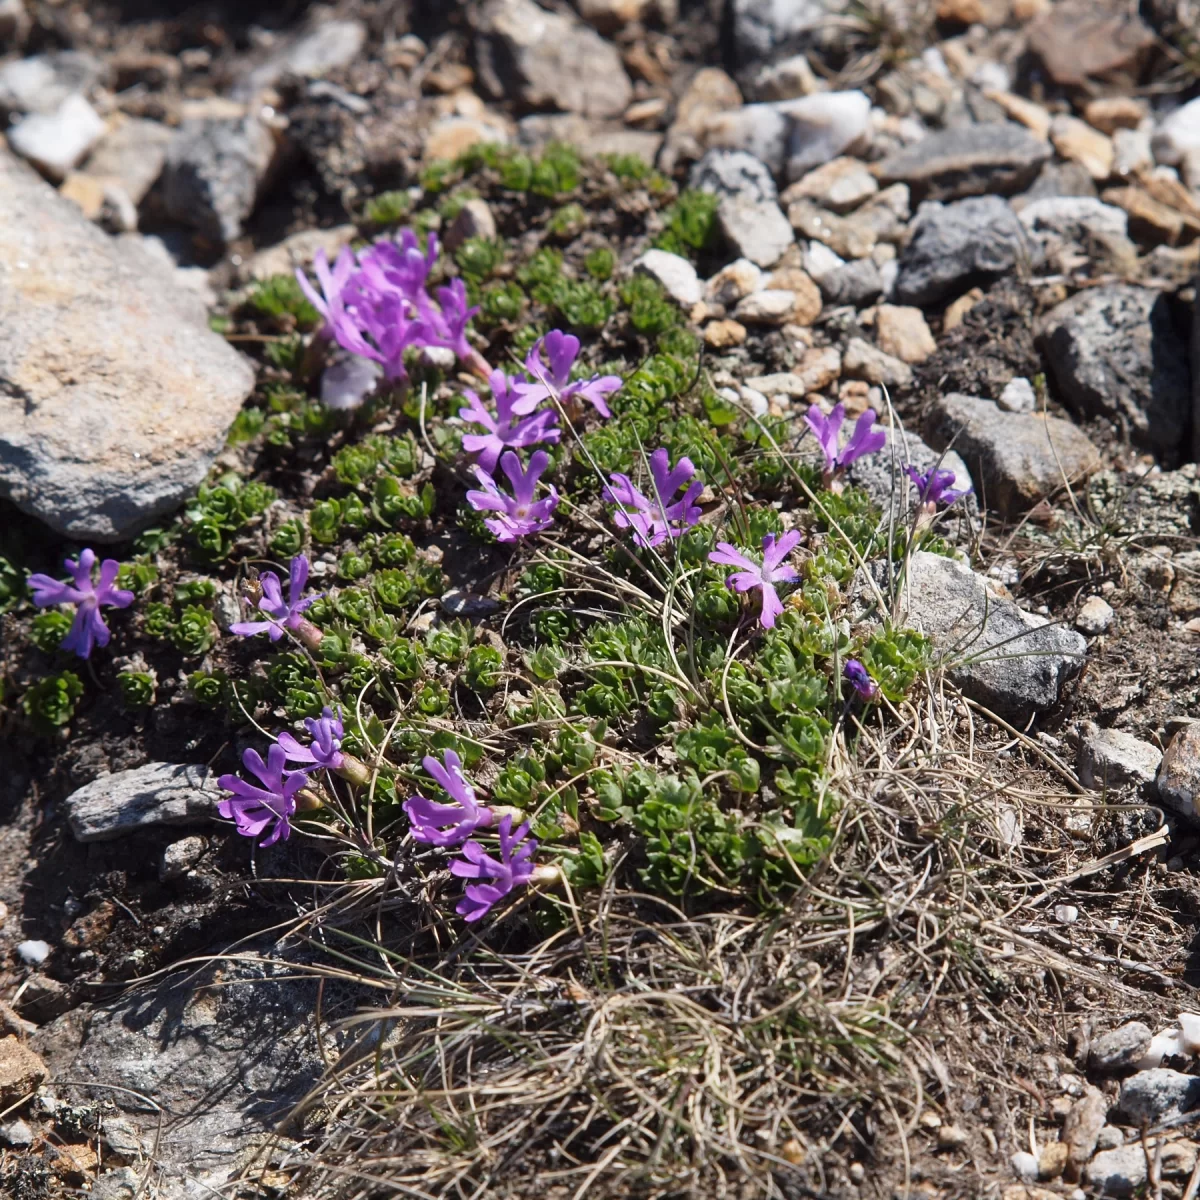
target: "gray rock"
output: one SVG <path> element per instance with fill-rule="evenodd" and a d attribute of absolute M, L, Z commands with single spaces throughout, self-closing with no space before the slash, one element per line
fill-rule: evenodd
<path fill-rule="evenodd" d="M 991 122 L 983 124 L 961 124 L 931 135 L 887 157 L 877 168 L 882 183 L 904 182 L 909 185 L 916 199 L 947 200 L 983 195 L 1011 195 L 1029 186 L 1042 166 L 1054 153 L 1049 142 L 1035 137 L 1022 126 L 1011 122 Z"/>
<path fill-rule="evenodd" d="M 1094 790 L 1117 789 L 1127 785 L 1140 788 L 1153 783 L 1163 758 L 1162 752 L 1155 746 L 1120 730 L 1101 728 L 1090 722 L 1083 725 L 1079 756 L 1079 776 L 1083 785 Z"/>
<path fill-rule="evenodd" d="M 166 211 L 174 220 L 197 230 L 215 243 L 224 245 L 240 236 L 243 224 L 253 211 L 260 189 L 269 175 L 276 153 L 275 136 L 262 122 L 253 117 L 234 119 L 205 119 L 185 121 L 168 148 L 163 174 L 163 195 Z"/>
<path fill-rule="evenodd" d="M 223 339 L 185 315 L 178 288 L 166 275 L 132 269 L 120 248 L 24 164 L 0 148 L 0 493 L 57 531 L 79 539 L 118 541 L 177 506 L 203 479 L 255 378 L 249 364 Z"/>
<path fill-rule="evenodd" d="M 1103 1196 L 1121 1197 L 1131 1196 L 1145 1185 L 1148 1177 L 1146 1155 L 1140 1144 L 1102 1151 L 1095 1155 L 1086 1167 L 1086 1181 Z"/>
<path fill-rule="evenodd" d="M 876 300 L 884 290 L 884 281 L 878 267 L 870 257 L 849 262 L 822 274 L 818 281 L 824 301 L 831 306 L 851 305 L 861 308 Z"/>
<path fill-rule="evenodd" d="M 788 179 L 797 180 L 812 169 L 832 160 L 854 147 L 868 136 L 870 119 L 870 101 L 864 92 L 855 91 L 823 92 L 784 103 L 789 124 L 786 169 Z"/>
<path fill-rule="evenodd" d="M 1045 313 L 1036 326 L 1037 344 L 1063 400 L 1087 416 L 1105 416 L 1121 424 L 1135 442 L 1157 451 L 1178 452 L 1187 434 L 1191 417 L 1191 381 L 1186 343 L 1176 331 L 1166 295 L 1153 289 L 1120 284 L 1084 290 Z"/>
<path fill-rule="evenodd" d="M 0 1143 L 15 1148 L 22 1149 L 31 1146 L 34 1140 L 34 1132 L 27 1122 L 19 1119 L 0 1124 Z"/>
<path fill-rule="evenodd" d="M 233 90 L 234 97 L 249 100 L 261 90 L 272 86 L 286 74 L 316 78 L 350 64 L 359 54 L 366 41 L 367 29 L 362 22 L 355 20 L 328 20 L 319 23 L 293 38 L 289 38 L 262 63 L 251 71 L 243 82 Z"/>
<path fill-rule="evenodd" d="M 1020 514 L 1063 485 L 1065 478 L 1073 482 L 1096 472 L 1101 465 L 1098 452 L 1085 435 L 1070 422 L 1036 413 L 1020 414 L 1002 412 L 993 402 L 954 393 L 934 401 L 925 433 L 931 445 L 942 448 L 953 445 L 970 467 L 980 502 L 1007 517 Z"/>
<path fill-rule="evenodd" d="M 1024 611 L 990 582 L 961 562 L 920 550 L 912 556 L 901 588 L 899 621 L 930 634 L 950 680 L 968 696 L 1008 720 L 1020 723 L 1056 704 L 1062 685 L 1081 670 L 1087 644 L 1079 634 L 1052 624 L 1038 616 Z"/>
<path fill-rule="evenodd" d="M 1200 97 L 1181 106 L 1160 121 L 1152 137 L 1152 151 L 1158 163 L 1173 166 L 1178 165 L 1191 152 L 1200 148 Z"/>
<path fill-rule="evenodd" d="M 1200 724 L 1189 724 L 1182 727 L 1171 740 L 1163 756 L 1157 779 L 1157 790 L 1162 801 L 1171 808 L 1188 817 L 1200 817 L 1200 808 L 1197 804 L 1197 798 L 1200 794 Z"/>
<path fill-rule="evenodd" d="M 1011 1155 L 1009 1162 L 1014 1175 L 1025 1183 L 1035 1183 L 1039 1176 L 1039 1159 L 1028 1151 L 1018 1151 Z"/>
<path fill-rule="evenodd" d="M 1015 270 L 1027 269 L 1035 257 L 1034 247 L 1013 209 L 999 196 L 984 196 L 945 205 L 930 203 L 921 205 L 912 226 L 911 240 L 899 259 L 899 273 L 894 290 L 899 303 L 930 306 Z"/>
<path fill-rule="evenodd" d="M 146 828 L 207 822 L 216 816 L 216 802 L 223 796 L 214 774 L 204 766 L 152 763 L 139 768 L 102 776 L 72 793 L 63 801 L 63 808 L 74 838 L 83 843 L 115 839 Z"/>
<path fill-rule="evenodd" d="M 685 308 L 695 304 L 703 298 L 704 287 L 694 267 L 687 259 L 663 250 L 653 249 L 648 251 L 633 263 L 634 270 L 648 275 L 657 280 L 674 300 Z"/>
<path fill-rule="evenodd" d="M 39 965 L 45 962 L 51 952 L 50 944 L 42 940 L 26 940 L 17 945 L 16 952 L 19 959 L 28 965 Z"/>
<path fill-rule="evenodd" d="M 1155 1068 L 1134 1074 L 1122 1083 L 1117 1107 L 1133 1124 L 1156 1124 L 1196 1108 L 1200 1103 L 1200 1076 L 1189 1075 L 1169 1068 Z"/>
<path fill-rule="evenodd" d="M 777 57 L 781 51 L 797 49 L 824 27 L 831 17 L 846 6 L 836 0 L 732 0 L 733 32 L 738 59 L 743 64 L 757 63 L 770 57 Z"/>
<path fill-rule="evenodd" d="M 496 221 L 486 200 L 477 197 L 466 201 L 444 237 L 443 244 L 448 252 L 452 252 L 464 242 L 472 238 L 493 239 L 497 234 Z"/>
<path fill-rule="evenodd" d="M 901 360 L 886 353 L 862 338 L 851 338 L 843 352 L 842 362 L 844 375 L 894 389 L 911 387 L 913 377 L 912 368 Z"/>
<path fill-rule="evenodd" d="M 30 162 L 49 178 L 56 181 L 60 180 L 87 155 L 105 131 L 105 123 L 82 95 L 69 96 L 55 111 L 33 113 L 25 117 L 9 130 L 7 136 L 11 149 Z"/>
<path fill-rule="evenodd" d="M 778 198 L 776 184 L 768 167 L 753 155 L 744 151 L 717 148 L 709 150 L 693 165 L 689 173 L 688 184 L 690 188 L 725 197 L 736 197 L 756 201 L 774 201 Z"/>
<path fill-rule="evenodd" d="M 1151 1030 L 1143 1023 L 1132 1020 L 1098 1037 L 1092 1042 L 1088 1058 L 1088 1065 L 1093 1070 L 1105 1073 L 1116 1073 L 1131 1067 L 1145 1054 L 1153 1035 Z"/>
<path fill-rule="evenodd" d="M 72 1012 L 43 1027 L 32 1041 L 46 1054 L 56 1078 L 98 1085 L 94 1093 L 79 1085 L 71 1089 L 71 1101 L 94 1098 L 112 1104 L 143 1144 L 155 1147 L 155 1193 L 165 1200 L 204 1200 L 232 1190 L 247 1153 L 307 1091 L 321 1075 L 321 1061 L 315 1041 L 312 1014 L 316 998 L 316 983 L 298 978 L 296 964 L 279 961 L 287 951 L 262 946 L 259 958 L 244 954 L 223 960 L 217 974 L 186 974 L 89 1009 Z"/>
<path fill-rule="evenodd" d="M 83 52 L 65 51 L 12 60 L 0 67 L 0 111 L 12 114 L 55 112 L 71 95 L 85 95 L 104 77 L 104 68 L 101 62 L 91 55 Z"/>
<path fill-rule="evenodd" d="M 1048 161 L 1042 167 L 1035 182 L 1024 192 L 1012 198 L 1013 208 L 1023 208 L 1042 199 L 1097 198 L 1096 184 L 1086 170 L 1080 164 L 1071 162 Z"/>
<path fill-rule="evenodd" d="M 914 495 L 912 487 L 904 471 L 904 466 L 911 465 L 922 473 L 935 467 L 954 472 L 956 489 L 971 488 L 971 478 L 960 456 L 952 450 L 941 455 L 928 446 L 915 433 L 901 429 L 897 432 L 885 425 L 886 444 L 878 453 L 858 459 L 846 470 L 849 483 L 866 491 L 872 500 L 885 513 L 894 513 L 899 524 L 905 520 Z M 969 496 L 955 509 L 973 513 L 975 507 L 973 496 Z"/>
<path fill-rule="evenodd" d="M 754 200 L 743 197 L 725 197 L 720 201 L 717 212 L 718 224 L 725 241 L 741 256 L 764 268 L 774 266 L 793 243 L 794 235 L 791 223 L 774 200 Z"/>
<path fill-rule="evenodd" d="M 172 843 L 164 848 L 159 867 L 159 878 L 163 883 L 183 877 L 195 864 L 203 854 L 206 848 L 206 843 L 203 837 L 193 835 Z"/>
<path fill-rule="evenodd" d="M 320 396 L 322 404 L 331 409 L 344 410 L 358 408 L 375 389 L 383 375 L 382 365 L 355 355 L 344 355 L 336 358 L 323 369 L 320 384 Z"/>
<path fill-rule="evenodd" d="M 142 1189 L 142 1180 L 139 1172 L 128 1166 L 103 1172 L 92 1182 L 89 1194 L 91 1200 L 135 1200 Z"/>
<path fill-rule="evenodd" d="M 532 110 L 563 110 L 597 118 L 618 117 L 633 99 L 633 90 L 616 47 L 578 19 L 547 11 L 531 0 L 488 0 L 480 15 L 475 42 L 479 81 L 493 98 L 507 97 Z"/>
<path fill-rule="evenodd" d="M 166 157 L 167 148 L 173 136 L 172 131 L 160 122 L 140 119 L 128 119 L 117 125 L 103 137 L 93 150 L 83 169 L 87 175 L 117 182 L 135 205 L 140 204 L 161 173 Z"/>
<path fill-rule="evenodd" d="M 1030 381 L 1026 377 L 1016 376 L 1007 383 L 996 401 L 999 408 L 1006 412 L 1015 413 L 1033 413 L 1036 409 L 1036 395 Z"/>
<path fill-rule="evenodd" d="M 1091 596 L 1081 607 L 1075 622 L 1076 628 L 1085 635 L 1094 636 L 1104 633 L 1109 629 L 1115 616 L 1113 608 L 1100 596 Z"/>
<path fill-rule="evenodd" d="M 1053 237 L 1081 243 L 1087 236 L 1099 234 L 1126 238 L 1128 232 L 1128 217 L 1124 210 L 1090 197 L 1067 196 L 1036 199 L 1022 206 L 1019 212 L 1021 222 L 1036 239 L 1047 240 Z"/>

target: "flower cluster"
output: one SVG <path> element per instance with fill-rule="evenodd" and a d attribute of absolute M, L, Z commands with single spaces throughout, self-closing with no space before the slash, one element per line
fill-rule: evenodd
<path fill-rule="evenodd" d="M 556 445 L 561 437 L 556 411 L 540 407 L 549 399 L 564 405 L 585 399 L 605 418 L 612 416 L 606 398 L 621 387 L 620 377 L 592 375 L 588 380 L 570 380 L 580 347 L 579 338 L 554 330 L 536 342 L 525 359 L 526 373 L 510 376 L 499 369 L 490 373 L 489 380 L 495 412 L 491 411 L 473 390 L 463 389 L 468 404 L 459 411 L 460 419 L 482 428 L 485 432 L 464 434 L 463 449 L 478 456 L 474 471 L 482 490 L 468 491 L 467 500 L 475 510 L 500 514 L 484 522 L 500 541 L 513 542 L 549 528 L 560 498 L 552 485 L 546 498 L 535 503 L 536 486 L 550 459 L 543 450 L 534 454 L 527 470 L 522 471 L 515 450 L 542 444 Z M 511 497 L 501 490 L 494 477 L 498 462 L 514 488 Z"/>
<path fill-rule="evenodd" d="M 671 468 L 667 449 L 661 447 L 651 455 L 649 461 L 653 495 L 649 497 L 639 490 L 624 473 L 610 474 L 611 485 L 604 490 L 604 500 L 619 506 L 613 514 L 613 520 L 618 528 L 632 528 L 635 544 L 645 548 L 657 547 L 669 538 L 679 538 L 685 530 L 699 523 L 702 512 L 695 502 L 703 490 L 703 483 L 695 478 L 695 466 L 689 458 L 683 457 Z M 676 493 L 687 484 L 683 497 L 675 501 Z"/>
<path fill-rule="evenodd" d="M 40 607 L 69 603 L 76 605 L 76 613 L 71 627 L 61 643 L 61 649 L 72 652 L 85 659 L 89 657 L 95 645 L 106 646 L 110 639 L 110 632 L 99 610 L 103 606 L 125 608 L 133 602 L 134 593 L 114 586 L 121 566 L 116 560 L 106 559 L 101 563 L 98 581 L 93 582 L 92 574 L 97 555 L 90 549 L 83 549 L 78 560 L 66 559 L 64 565 L 74 580 L 74 586 L 40 573 L 31 575 L 29 579 L 34 604 Z"/>
<path fill-rule="evenodd" d="M 845 405 L 838 402 L 827 418 L 816 403 L 811 405 L 804 419 L 815 436 L 825 459 L 825 472 L 828 480 L 862 456 L 874 453 L 886 444 L 886 435 L 883 429 L 875 429 L 876 415 L 870 408 L 861 414 L 850 437 L 844 447 L 839 448 L 839 435 L 845 419 Z"/>
<path fill-rule="evenodd" d="M 277 743 L 269 748 L 266 763 L 255 749 L 245 749 L 242 761 L 246 770 L 257 777 L 261 786 L 254 786 L 233 773 L 219 776 L 218 785 L 232 794 L 218 803 L 218 811 L 221 817 L 234 820 L 238 834 L 255 839 L 269 827 L 274 826 L 260 845 L 266 847 L 291 836 L 291 819 L 297 808 L 296 793 L 307 783 L 306 771 L 284 771 L 287 754 L 283 745 Z"/>
<path fill-rule="evenodd" d="M 348 247 L 341 251 L 331 269 L 324 251 L 317 251 L 313 267 L 318 286 L 314 288 L 303 271 L 297 270 L 297 280 L 306 297 L 324 319 L 323 333 L 348 352 L 379 364 L 388 380 L 405 382 L 404 353 L 411 347 L 446 348 L 477 370 L 487 366 L 466 339 L 467 326 L 479 308 L 468 307 L 465 284 L 459 278 L 436 290 L 436 304 L 427 291 L 427 281 L 439 255 L 437 235 L 429 233 L 424 253 L 412 229 L 403 229 L 398 242 L 381 241 L 357 254 Z"/>
<path fill-rule="evenodd" d="M 460 758 L 453 750 L 444 751 L 444 763 L 429 755 L 422 760 L 425 770 L 451 798 L 452 803 L 438 803 L 415 793 L 403 806 L 411 824 L 414 840 L 444 849 L 460 847 L 462 857 L 451 861 L 450 872 L 458 877 L 484 881 L 468 884 L 456 910 L 468 922 L 478 921 L 515 888 L 530 883 L 537 870 L 532 860 L 538 843 L 530 837 L 527 821 L 513 828 L 514 814 L 507 810 L 490 809 L 478 802 L 473 789 L 464 777 Z M 499 856 L 489 855 L 482 843 L 473 838 L 476 831 L 496 825 Z"/>

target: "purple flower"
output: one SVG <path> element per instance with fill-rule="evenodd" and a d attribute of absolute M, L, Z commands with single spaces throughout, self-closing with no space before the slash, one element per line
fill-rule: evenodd
<path fill-rule="evenodd" d="M 483 490 L 467 491 L 467 499 L 476 511 L 491 511 L 501 514 L 484 522 L 500 542 L 511 542 L 546 529 L 552 524 L 552 515 L 559 502 L 559 495 L 552 484 L 549 488 L 549 495 L 540 501 L 534 499 L 538 481 L 550 461 L 546 452 L 539 450 L 533 454 L 527 471 L 522 473 L 517 455 L 510 451 L 503 453 L 500 463 L 512 486 L 513 494 L 511 498 L 500 491 L 493 477 L 477 465 L 474 469 Z"/>
<path fill-rule="evenodd" d="M 865 700 L 872 700 L 878 693 L 878 686 L 862 663 L 855 659 L 848 659 L 844 666 L 843 675 L 860 697 Z"/>
<path fill-rule="evenodd" d="M 419 293 L 417 300 L 421 317 L 422 335 L 426 345 L 439 345 L 451 349 L 461 361 L 470 362 L 475 356 L 475 351 L 466 338 L 466 328 L 472 317 L 480 311 L 480 306 L 469 307 L 465 284 L 460 278 L 454 278 L 448 286 L 439 288 L 437 293 L 439 307 L 435 308 L 424 293 Z"/>
<path fill-rule="evenodd" d="M 529 826 L 525 821 L 513 832 L 511 814 L 504 814 L 497 829 L 500 859 L 490 857 L 478 842 L 470 840 L 462 848 L 462 858 L 450 862 L 450 873 L 462 878 L 486 879 L 491 882 L 466 885 L 464 898 L 458 903 L 456 910 L 468 923 L 483 919 L 493 906 L 518 886 L 528 884 L 535 871 L 532 857 L 537 848 L 537 841 L 528 838 Z"/>
<path fill-rule="evenodd" d="M 297 631 L 304 623 L 303 612 L 319 598 L 320 594 L 305 599 L 301 598 L 309 573 L 309 565 L 306 555 L 300 554 L 291 559 L 288 602 L 284 603 L 279 577 L 272 571 L 263 572 L 259 578 L 263 594 L 256 607 L 268 615 L 268 620 L 259 622 L 241 622 L 230 625 L 230 632 L 243 637 L 266 632 L 273 642 L 283 636 L 285 630 Z"/>
<path fill-rule="evenodd" d="M 82 658 L 88 658 L 95 645 L 106 646 L 110 639 L 110 632 L 99 610 L 101 606 L 127 607 L 134 601 L 134 593 L 114 586 L 121 565 L 115 560 L 107 559 L 101 563 L 98 581 L 93 583 L 92 572 L 97 556 L 91 549 L 83 549 L 78 560 L 66 559 L 63 564 L 74 579 L 74 587 L 43 574 L 31 574 L 28 583 L 33 592 L 33 603 L 40 607 L 70 603 L 77 606 L 73 623 L 60 648 L 75 653 Z"/>
<path fill-rule="evenodd" d="M 400 232 L 399 242 L 381 241 L 362 253 L 360 261 L 365 269 L 369 271 L 373 285 L 378 291 L 393 290 L 415 301 L 417 296 L 424 292 L 428 277 L 436 262 L 439 251 L 439 241 L 435 232 L 427 234 L 427 250 L 422 254 L 417 234 L 409 227 Z"/>
<path fill-rule="evenodd" d="M 531 446 L 541 442 L 553 444 L 559 441 L 561 434 L 557 427 L 557 414 L 547 411 L 526 415 L 519 414 L 516 407 L 520 398 L 514 381 L 498 368 L 490 374 L 489 381 L 496 407 L 495 417 L 486 409 L 475 392 L 469 389 L 463 389 L 469 405 L 459 410 L 460 419 L 484 426 L 485 434 L 468 434 L 463 437 L 463 447 L 468 453 L 479 453 L 479 465 L 489 474 L 493 474 L 501 454 L 506 449 Z"/>
<path fill-rule="evenodd" d="M 859 458 L 881 449 L 886 444 L 886 435 L 883 429 L 873 430 L 876 417 L 874 410 L 868 409 L 858 419 L 851 437 L 839 452 L 839 435 L 845 416 L 845 406 L 839 402 L 833 409 L 829 416 L 825 418 L 818 404 L 812 405 L 804 418 L 814 433 L 824 455 L 826 463 L 826 474 L 831 475 Z"/>
<path fill-rule="evenodd" d="M 346 289 L 356 265 L 353 252 L 347 245 L 339 254 L 331 271 L 325 250 L 320 248 L 314 256 L 313 269 L 320 286 L 320 292 L 313 288 L 306 275 L 301 269 L 297 268 L 295 273 L 298 284 L 308 300 L 326 321 L 322 331 L 328 336 L 336 337 L 340 325 L 347 322 L 352 323 L 352 317 L 348 317 L 346 309 Z"/>
<path fill-rule="evenodd" d="M 463 776 L 460 759 L 455 751 L 447 749 L 443 755 L 445 766 L 432 756 L 423 758 L 424 769 L 456 803 L 446 804 L 431 801 L 419 794 L 412 795 L 403 806 L 412 826 L 413 837 L 417 841 L 441 847 L 459 846 L 479 828 L 489 826 L 494 818 L 491 810 L 477 802 L 473 790 Z"/>
<path fill-rule="evenodd" d="M 760 567 L 730 543 L 717 542 L 717 549 L 709 554 L 709 562 L 742 568 L 727 577 L 726 585 L 742 593 L 758 587 L 762 591 L 760 622 L 764 628 L 772 628 L 783 609 L 774 585 L 783 582 L 795 582 L 799 577 L 796 571 L 784 561 L 801 539 L 801 533 L 795 530 L 785 534 L 777 541 L 774 534 L 766 534 L 762 541 L 763 562 Z"/>
<path fill-rule="evenodd" d="M 657 547 L 669 537 L 677 537 L 699 521 L 703 511 L 693 503 L 703 490 L 703 483 L 693 479 L 680 501 L 670 503 L 676 492 L 695 475 L 695 467 L 688 457 L 681 458 L 674 468 L 670 467 L 667 449 L 661 447 L 652 454 L 649 461 L 653 485 L 653 496 L 649 498 L 635 487 L 627 475 L 615 472 L 609 476 L 614 486 L 604 488 L 604 500 L 623 506 L 612 515 L 617 528 L 633 528 L 635 544 L 645 547 Z"/>
<path fill-rule="evenodd" d="M 336 716 L 327 705 L 319 718 L 307 718 L 305 724 L 313 741 L 309 747 L 302 746 L 290 732 L 281 732 L 277 737 L 277 742 L 284 749 L 288 762 L 310 765 L 300 767 L 301 772 L 323 768 L 335 771 L 341 767 L 346 757 L 339 748 L 345 732 L 339 712 Z"/>
<path fill-rule="evenodd" d="M 971 492 L 971 485 L 961 489 L 953 488 L 957 476 L 951 471 L 940 470 L 935 467 L 921 474 L 915 466 L 909 465 L 903 468 L 917 490 L 919 503 L 932 511 L 940 504 L 951 505 Z"/>
<path fill-rule="evenodd" d="M 305 771 L 284 772 L 285 750 L 280 744 L 269 747 L 266 764 L 255 749 L 247 748 L 243 755 L 243 763 L 246 770 L 257 776 L 263 787 L 257 787 L 232 774 L 221 775 L 218 786 L 234 794 L 217 804 L 220 815 L 235 822 L 238 833 L 247 837 L 256 837 L 274 822 L 274 828 L 260 845 L 269 846 L 281 839 L 287 840 L 291 831 L 290 819 L 296 810 L 295 793 L 308 781 Z"/>
<path fill-rule="evenodd" d="M 612 417 L 605 398 L 623 385 L 620 377 L 594 375 L 588 379 L 571 382 L 570 374 L 580 350 L 580 340 L 576 337 L 554 329 L 537 341 L 528 354 L 525 365 L 531 382 L 520 382 L 516 386 L 522 397 L 515 409 L 520 413 L 531 413 L 542 401 L 555 393 L 564 404 L 576 395 L 588 401 L 603 418 Z M 541 357 L 544 350 L 548 363 Z"/>

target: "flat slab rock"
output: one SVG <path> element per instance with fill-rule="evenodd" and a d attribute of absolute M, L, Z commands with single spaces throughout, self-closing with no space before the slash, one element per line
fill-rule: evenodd
<path fill-rule="evenodd" d="M 1063 684 L 1082 669 L 1087 644 L 1079 633 L 1049 623 L 1042 617 L 1022 610 L 1003 590 L 959 561 L 919 550 L 912 556 L 902 588 L 899 621 L 931 635 L 950 680 L 966 695 L 1006 719 L 1021 722 L 1056 705 Z"/>
<path fill-rule="evenodd" d="M 255 378 L 248 361 L 191 315 L 167 273 L 138 271 L 105 234 L 24 164 L 0 148 L 0 494 L 59 533 L 100 542 L 121 540 L 180 504 L 204 478 Z"/>
<path fill-rule="evenodd" d="M 216 814 L 216 805 L 222 794 L 216 783 L 216 776 L 204 766 L 152 763 L 139 768 L 101 776 L 70 794 L 62 803 L 73 836 L 83 843 L 114 839 L 150 827 L 192 824 L 209 820 Z"/>

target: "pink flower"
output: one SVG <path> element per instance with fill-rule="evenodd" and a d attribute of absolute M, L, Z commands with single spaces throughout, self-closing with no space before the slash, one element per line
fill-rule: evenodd
<path fill-rule="evenodd" d="M 34 604 L 40 607 L 70 603 L 77 606 L 73 624 L 61 644 L 61 649 L 74 652 L 81 658 L 88 658 L 95 645 L 106 646 L 110 639 L 110 632 L 99 610 L 101 606 L 128 607 L 134 600 L 134 592 L 114 587 L 121 566 L 116 560 L 106 559 L 101 564 L 98 581 L 93 583 L 92 572 L 97 557 L 91 549 L 83 549 L 78 560 L 66 559 L 63 564 L 74 579 L 74 587 L 43 574 L 32 574 L 29 579 Z"/>
<path fill-rule="evenodd" d="M 489 856 L 478 841 L 470 840 L 462 848 L 462 858 L 451 861 L 450 872 L 459 878 L 485 879 L 490 882 L 466 885 L 464 898 L 458 903 L 456 910 L 467 922 L 475 922 L 485 917 L 492 907 L 517 887 L 528 883 L 536 870 L 531 859 L 537 848 L 537 841 L 528 838 L 529 826 L 525 821 L 513 832 L 511 814 L 504 814 L 497 829 L 500 854 L 499 859 Z"/>
<path fill-rule="evenodd" d="M 479 466 L 489 474 L 493 474 L 501 453 L 507 449 L 530 446 L 542 442 L 553 444 L 559 441 L 561 435 L 557 427 L 556 413 L 546 411 L 524 416 L 516 410 L 520 398 L 514 381 L 498 368 L 490 374 L 489 381 L 496 407 L 495 417 L 484 406 L 475 391 L 463 389 L 469 405 L 459 410 L 459 418 L 483 426 L 485 434 L 468 434 L 463 437 L 463 448 L 470 453 L 479 453 Z"/>
<path fill-rule="evenodd" d="M 844 666 L 843 675 L 858 695 L 865 700 L 871 700 L 878 694 L 879 688 L 865 667 L 858 659 L 848 659 Z"/>
<path fill-rule="evenodd" d="M 537 341 L 528 354 L 525 366 L 531 382 L 520 382 L 515 386 L 522 397 L 516 407 L 520 413 L 530 413 L 544 400 L 555 393 L 564 404 L 576 395 L 588 401 L 603 418 L 612 417 L 605 398 L 622 386 L 621 377 L 593 375 L 590 379 L 571 382 L 570 374 L 580 350 L 580 340 L 576 337 L 554 329 Z M 548 362 L 542 361 L 543 350 Z"/>
<path fill-rule="evenodd" d="M 881 449 L 886 444 L 886 435 L 883 429 L 873 429 L 876 418 L 875 412 L 869 409 L 859 416 L 852 435 L 844 447 L 839 451 L 839 434 L 845 418 L 845 406 L 839 402 L 834 408 L 826 418 L 817 404 L 812 405 L 804 418 L 814 433 L 825 458 L 827 475 L 831 475 L 859 458 Z"/>
<path fill-rule="evenodd" d="M 448 805 L 432 801 L 419 794 L 412 795 L 403 806 L 411 824 L 415 841 L 442 847 L 458 846 L 471 836 L 476 829 L 490 825 L 494 819 L 491 810 L 477 802 L 473 790 L 463 776 L 461 760 L 455 751 L 447 749 L 443 755 L 445 766 L 431 755 L 422 759 L 425 770 L 455 802 Z"/>
<path fill-rule="evenodd" d="M 239 636 L 251 636 L 266 631 L 273 642 L 282 637 L 285 629 L 296 631 L 304 624 L 303 612 L 319 598 L 321 593 L 305 599 L 301 598 L 309 573 L 309 564 L 306 556 L 300 553 L 290 561 L 289 600 L 284 603 L 279 577 L 272 571 L 263 572 L 259 579 L 264 596 L 258 601 L 258 608 L 268 615 L 268 620 L 259 622 L 240 622 L 230 625 L 229 631 Z"/>
<path fill-rule="evenodd" d="M 277 742 L 284 750 L 289 762 L 307 764 L 299 769 L 306 772 L 318 768 L 324 768 L 335 771 L 342 766 L 345 757 L 340 748 L 345 731 L 339 713 L 336 717 L 334 712 L 326 705 L 320 718 L 307 718 L 305 724 L 313 741 L 309 747 L 302 746 L 291 733 L 285 731 L 278 734 Z"/>
<path fill-rule="evenodd" d="M 681 458 L 674 468 L 670 467 L 667 449 L 661 447 L 650 456 L 650 468 L 653 484 L 653 496 L 649 498 L 635 487 L 627 475 L 618 472 L 610 475 L 613 486 L 604 488 L 604 500 L 623 506 L 613 513 L 613 521 L 620 528 L 633 528 L 635 544 L 644 547 L 657 547 L 669 537 L 676 538 L 699 521 L 703 511 L 693 503 L 703 490 L 703 484 L 698 480 L 691 481 L 682 499 L 672 503 L 672 497 L 695 475 L 695 467 L 688 457 Z"/>
<path fill-rule="evenodd" d="M 539 501 L 535 500 L 537 483 L 549 462 L 547 452 L 539 450 L 532 456 L 528 470 L 522 474 L 518 457 L 510 450 L 503 454 L 500 464 L 511 484 L 513 492 L 511 498 L 500 491 L 493 477 L 477 465 L 474 469 L 483 490 L 467 491 L 467 499 L 476 511 L 492 511 L 500 514 L 484 522 L 500 542 L 512 542 L 548 528 L 552 523 L 552 515 L 559 502 L 559 495 L 552 484 L 549 488 L 549 495 Z"/>
<path fill-rule="evenodd" d="M 232 774 L 222 775 L 218 781 L 219 786 L 234 794 L 217 804 L 220 815 L 235 822 L 238 834 L 248 837 L 257 837 L 270 825 L 275 825 L 269 836 L 261 842 L 264 847 L 289 837 L 291 830 L 290 819 L 296 810 L 295 793 L 308 781 L 304 771 L 284 773 L 285 751 L 281 745 L 272 745 L 269 750 L 266 764 L 255 749 L 247 748 L 243 755 L 244 768 L 259 778 L 262 787 L 257 787 Z"/>
<path fill-rule="evenodd" d="M 762 590 L 760 622 L 764 628 L 772 628 L 778 615 L 782 614 L 783 609 L 774 585 L 783 582 L 795 582 L 799 577 L 796 571 L 783 562 L 801 540 L 800 531 L 791 531 L 776 541 L 774 534 L 767 534 L 762 542 L 763 562 L 761 567 L 728 542 L 717 542 L 717 549 L 709 554 L 709 562 L 742 568 L 727 577 L 726 585 L 742 593 L 757 588 Z"/>

